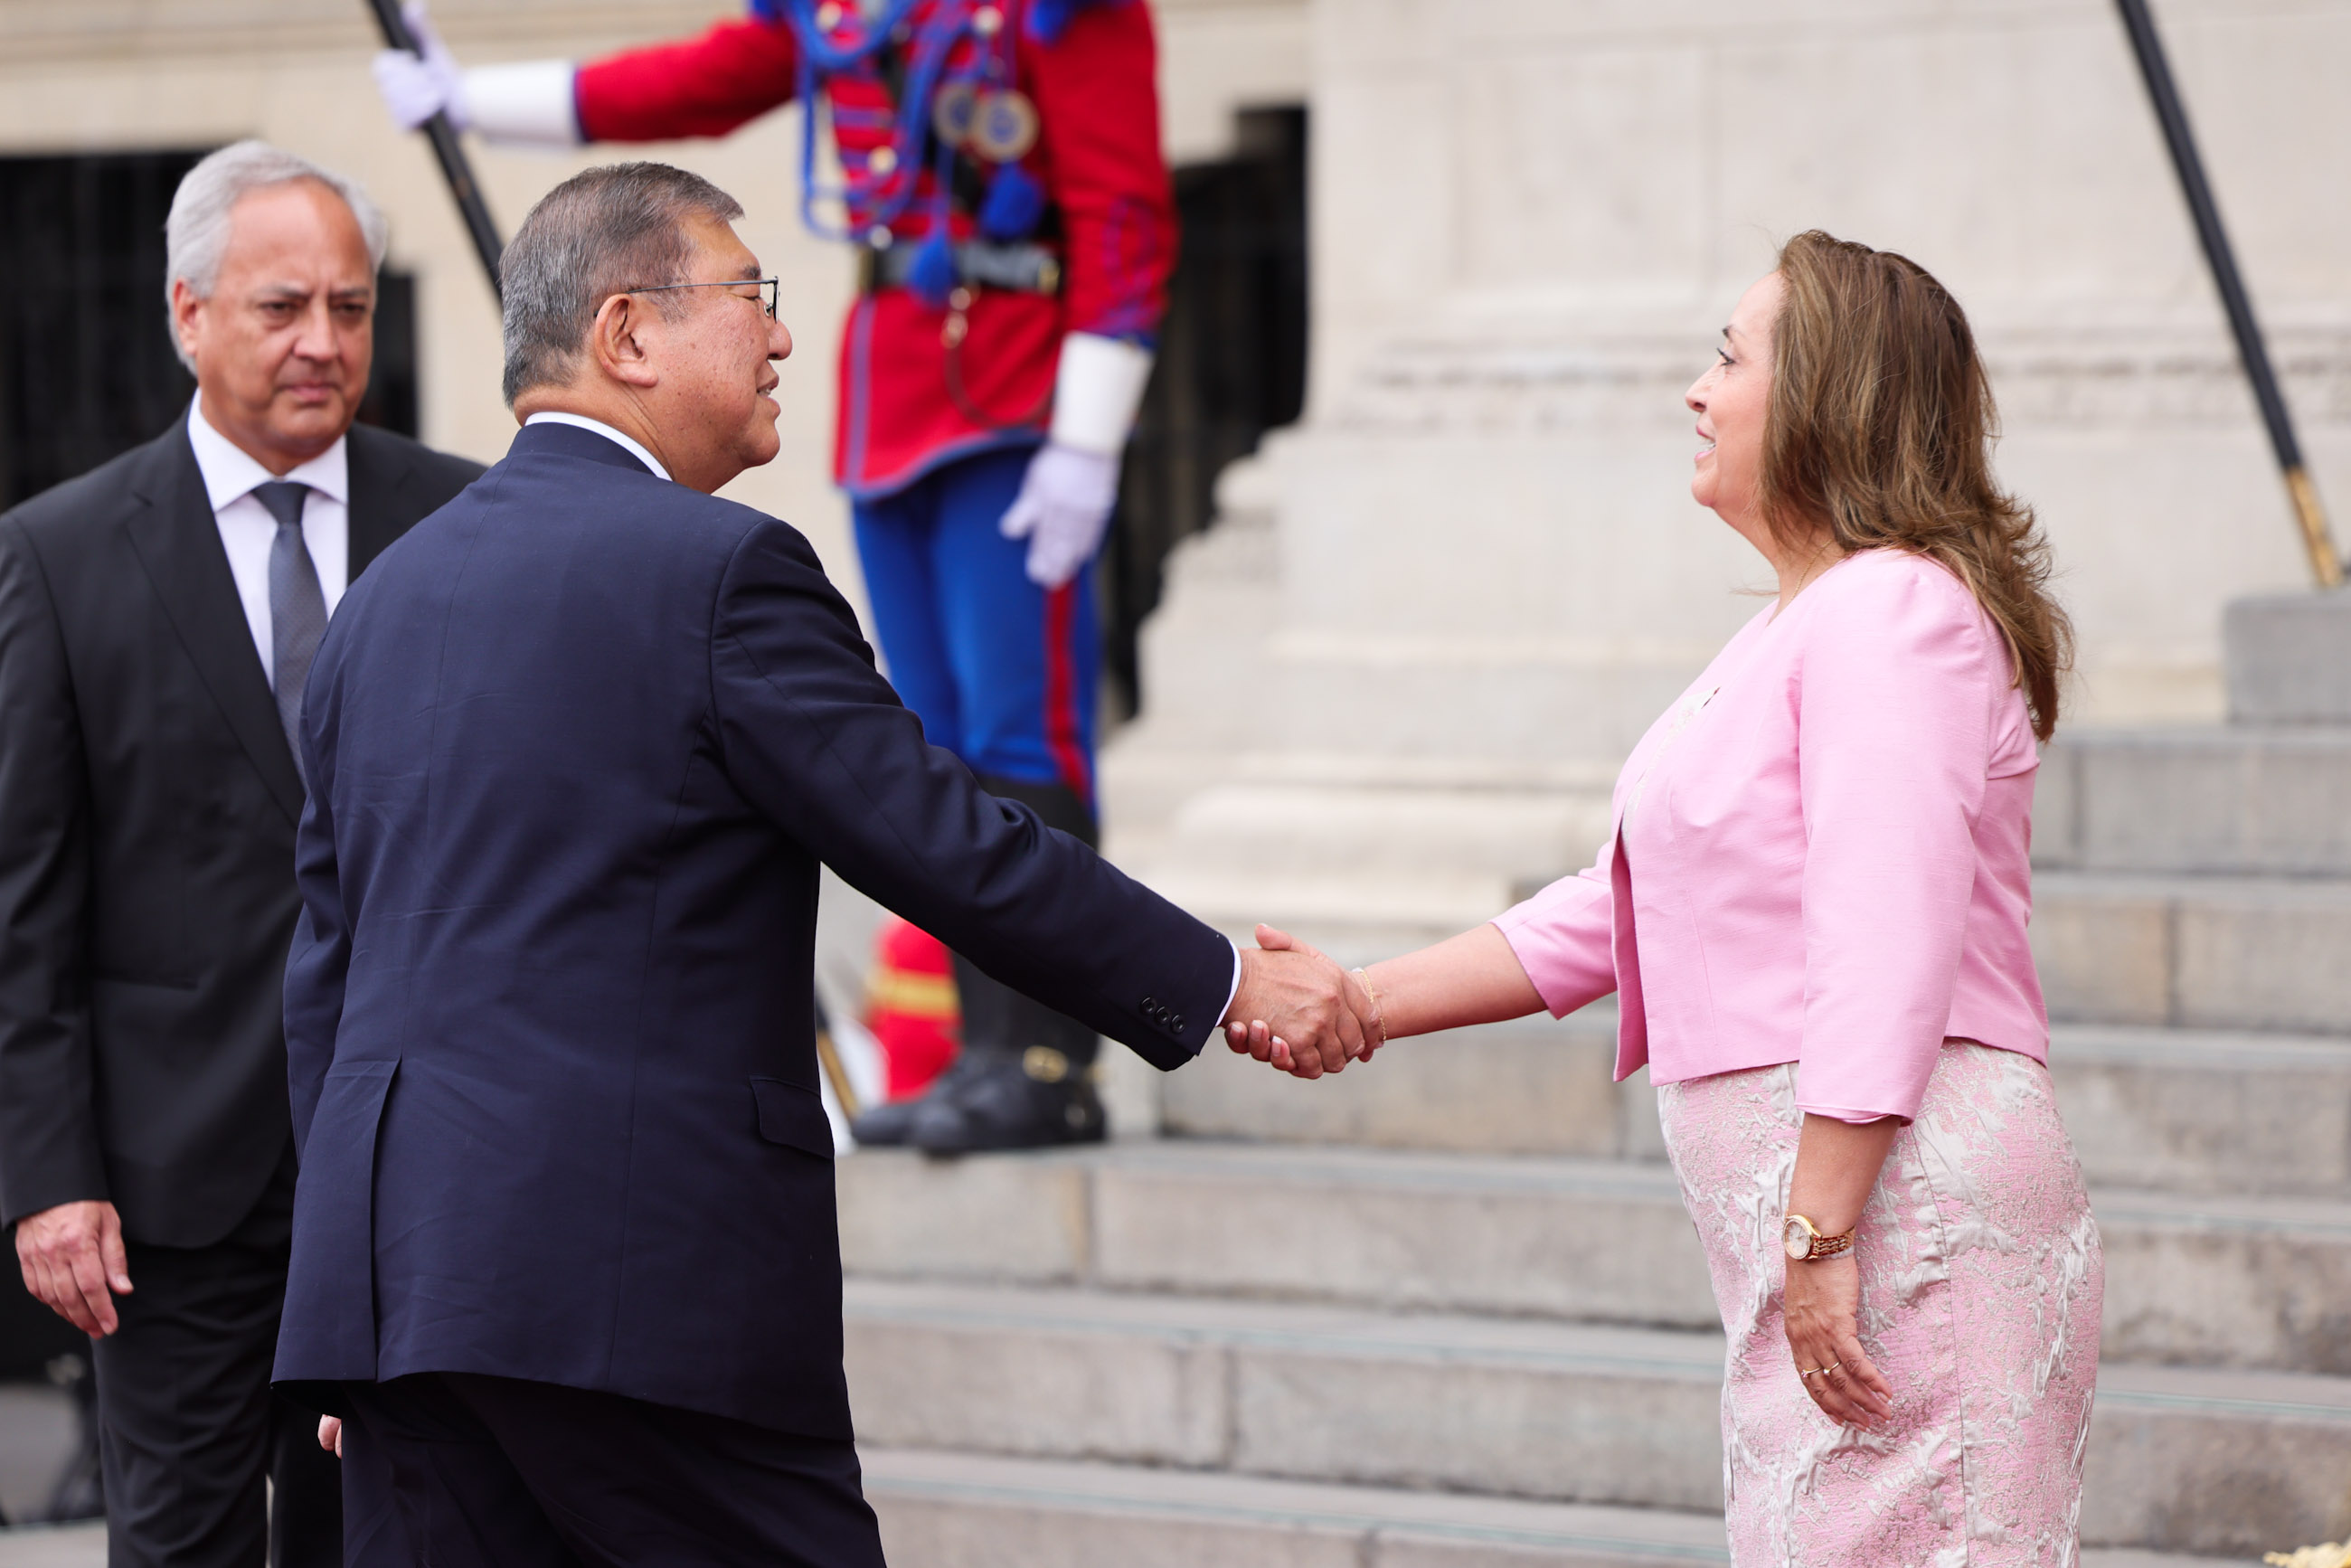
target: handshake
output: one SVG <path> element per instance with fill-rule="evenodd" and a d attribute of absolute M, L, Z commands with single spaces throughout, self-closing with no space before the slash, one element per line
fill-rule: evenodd
<path fill-rule="evenodd" d="M 1240 980 L 1221 1026 L 1230 1050 L 1301 1079 L 1341 1071 L 1349 1061 L 1368 1061 L 1386 1039 L 1379 1006 L 1361 970 L 1348 972 L 1316 949 L 1268 925 L 1256 927 L 1257 950 L 1242 949 Z"/>

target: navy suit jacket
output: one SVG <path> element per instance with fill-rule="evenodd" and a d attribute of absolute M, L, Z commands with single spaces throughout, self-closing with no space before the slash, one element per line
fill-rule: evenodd
<path fill-rule="evenodd" d="M 337 1385 L 437 1370 L 488 1374 L 611 1392 L 818 1436 L 847 1437 L 831 1136 L 819 1101 L 810 976 L 820 862 L 1024 991 L 1171 1068 L 1190 1059 L 1212 1030 L 1233 977 L 1228 942 L 1014 804 L 987 795 L 898 701 L 806 539 L 765 514 L 659 479 L 612 441 L 573 426 L 525 427 L 507 458 L 384 553 L 345 599 L 319 653 L 307 695 L 303 748 L 312 788 L 297 843 L 302 910 L 286 977 L 286 1030 L 301 1176 L 276 1379 L 306 1404 L 339 1409 Z"/>

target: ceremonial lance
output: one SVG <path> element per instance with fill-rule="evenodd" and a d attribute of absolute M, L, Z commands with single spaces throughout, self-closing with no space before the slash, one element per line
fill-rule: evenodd
<path fill-rule="evenodd" d="M 2344 582 L 2343 568 L 2318 494 L 2307 472 L 2295 433 L 2235 261 L 2146 0 L 2116 0 L 2218 291 L 2220 296 L 2299 524 L 2314 578 L 2321 588 L 2335 589 Z"/>
<path fill-rule="evenodd" d="M 815 1001 L 815 1043 L 820 1064 L 845 1118 L 854 1121 L 862 1113 L 861 1102 L 836 1047 L 820 998 Z"/>
<path fill-rule="evenodd" d="M 423 126 L 483 265 L 495 298 L 502 298 L 499 267 L 503 246 L 455 131 L 444 112 L 435 112 Z M 393 0 L 370 0 L 371 6 L 388 47 L 422 55 Z"/>

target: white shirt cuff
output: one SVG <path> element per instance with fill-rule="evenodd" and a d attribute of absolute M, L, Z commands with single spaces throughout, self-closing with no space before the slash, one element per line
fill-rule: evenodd
<path fill-rule="evenodd" d="M 461 78 L 465 114 L 471 126 L 486 140 L 496 142 L 560 150 L 574 147 L 581 142 L 574 95 L 574 66 L 567 60 L 543 60 L 471 68 Z"/>
<path fill-rule="evenodd" d="M 1237 943 L 1228 938 L 1228 944 L 1233 947 L 1233 961 L 1232 978 L 1226 1002 L 1217 1016 L 1217 1020 L 1212 1023 L 1208 1036 L 1202 1042 L 1203 1051 L 1214 1040 L 1222 1028 L 1223 1021 L 1230 1012 L 1242 978 L 1242 963 L 1241 951 Z"/>

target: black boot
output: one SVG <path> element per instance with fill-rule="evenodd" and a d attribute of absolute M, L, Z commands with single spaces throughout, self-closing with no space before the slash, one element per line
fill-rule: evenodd
<path fill-rule="evenodd" d="M 1048 1047 L 1029 1047 L 1018 1058 L 989 1055 L 954 1102 L 925 1101 L 914 1119 L 908 1142 L 926 1155 L 944 1157 L 982 1152 L 1021 1150 L 1103 1141 L 1107 1135 L 1106 1115 L 1091 1078 Z"/>
<path fill-rule="evenodd" d="M 961 1081 L 972 1075 L 979 1061 L 968 1049 L 959 1051 L 954 1061 L 917 1096 L 880 1104 L 858 1116 L 851 1124 L 852 1136 L 859 1145 L 872 1148 L 907 1145 L 916 1116 L 923 1108 L 956 1093 Z"/>
<path fill-rule="evenodd" d="M 1100 1044 L 1093 1030 L 996 981 L 959 955 L 955 959 L 965 1042 L 956 1085 L 914 1103 L 905 1140 L 928 1154 L 944 1155 L 1102 1141 L 1107 1134 L 1106 1118 L 1090 1075 Z M 1030 806 L 1047 824 L 1093 844 L 1096 831 L 1091 810 L 1067 788 L 983 778 L 989 791 Z"/>
<path fill-rule="evenodd" d="M 1106 1135 L 1106 1119 L 1090 1074 L 1099 1038 L 1089 1030 L 992 979 L 957 956 L 957 983 L 966 1010 L 966 1047 L 956 1064 L 964 1070 L 951 1091 L 916 1102 L 906 1141 L 927 1154 L 945 1155 L 1102 1141 Z"/>

